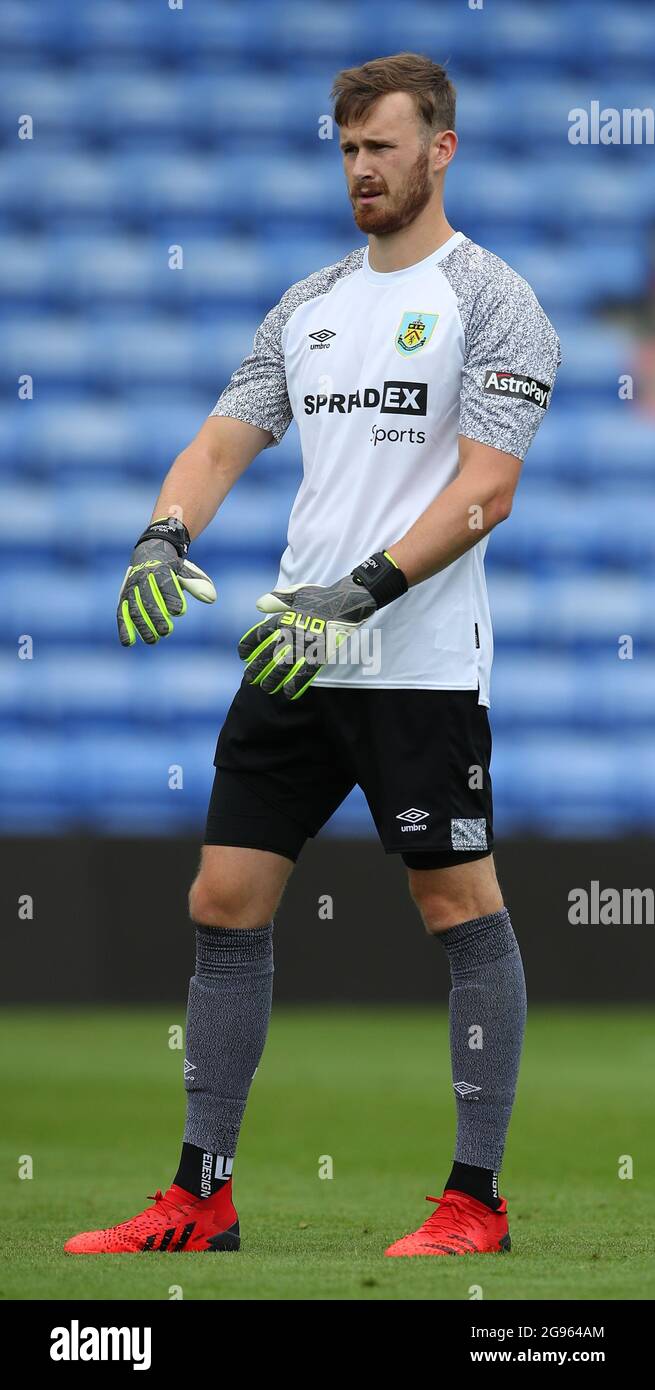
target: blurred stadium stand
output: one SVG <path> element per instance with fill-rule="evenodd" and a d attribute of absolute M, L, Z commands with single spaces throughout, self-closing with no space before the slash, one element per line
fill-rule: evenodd
<path fill-rule="evenodd" d="M 619 400 L 618 377 L 639 371 L 639 334 L 653 275 L 652 234 L 655 212 L 652 147 L 571 146 L 567 141 L 568 111 L 600 98 L 603 106 L 647 106 L 652 96 L 655 27 L 650 5 L 602 3 L 514 4 L 474 11 L 459 3 L 199 3 L 172 12 L 162 3 L 4 0 L 0 112 L 5 147 L 0 165 L 1 501 L 3 513 L 0 714 L 5 749 L 0 832 L 196 833 L 203 824 L 217 732 L 242 674 L 234 643 L 251 620 L 254 600 L 274 580 L 300 468 L 296 427 L 250 469 L 192 555 L 216 580 L 220 601 L 212 610 L 192 605 L 172 643 L 122 653 L 115 636 L 114 604 L 133 542 L 147 519 L 161 476 L 207 414 L 266 311 L 290 283 L 362 243 L 349 214 L 335 142 L 316 138 L 336 68 L 410 47 L 447 61 L 458 89 L 461 148 L 446 186 L 450 222 L 504 257 L 529 279 L 560 332 L 564 359 L 552 408 L 529 456 L 512 518 L 490 540 L 488 569 L 496 636 L 492 718 L 498 830 L 558 835 L 607 835 L 655 826 L 653 516 L 655 509 L 653 418 L 639 402 Z M 331 833 L 370 833 L 364 797 L 355 792 L 330 824 Z M 34 400 L 16 400 L 17 379 L 26 372 L 34 377 Z M 34 140 L 16 140 L 17 116 L 33 116 Z M 34 660 L 16 660 L 19 634 L 34 638 Z M 168 768 L 184 767 L 184 789 L 168 790 Z M 168 269 L 169 246 L 183 246 L 184 269 Z M 634 660 L 618 660 L 619 638 L 633 637 Z"/>

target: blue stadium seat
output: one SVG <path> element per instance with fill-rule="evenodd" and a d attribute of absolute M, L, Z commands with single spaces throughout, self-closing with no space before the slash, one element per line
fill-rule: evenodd
<path fill-rule="evenodd" d="M 655 640 L 655 611 L 650 600 L 650 584 L 647 577 L 631 571 L 612 572 L 599 567 L 595 572 L 570 572 L 563 575 L 557 570 L 541 575 L 509 574 L 489 564 L 489 588 L 494 615 L 494 626 L 500 642 L 512 643 L 529 641 L 536 648 L 546 646 L 553 650 L 570 648 L 582 654 L 597 645 L 609 653 L 617 653 L 620 635 L 630 634 L 638 641 L 652 645 Z"/>
<path fill-rule="evenodd" d="M 520 486 L 512 513 L 511 525 L 498 528 L 491 541 L 494 560 L 499 563 L 538 569 L 545 564 L 555 567 L 563 565 L 595 568 L 600 564 L 641 567 L 653 561 L 653 542 L 650 518 L 655 507 L 655 489 L 636 486 L 620 487 L 613 483 L 587 489 L 551 482 L 547 487 L 536 479 L 528 467 Z"/>
<path fill-rule="evenodd" d="M 649 258 L 647 237 L 636 242 L 631 238 L 577 243 L 563 248 L 556 243 L 541 242 L 535 239 L 506 242 L 489 246 L 528 281 L 549 313 L 571 317 L 572 312 L 583 313 L 597 304 L 617 300 L 638 299 L 648 274 Z"/>
<path fill-rule="evenodd" d="M 651 739 L 639 734 L 609 740 L 603 731 L 583 737 L 576 733 L 546 735 L 507 736 L 497 738 L 493 767 L 501 834 L 511 829 L 521 831 L 521 808 L 535 829 L 547 834 L 580 836 L 609 835 L 635 828 L 643 832 L 644 824 L 651 822 L 655 813 L 655 760 Z"/>
<path fill-rule="evenodd" d="M 495 665 L 492 686 L 494 726 L 500 736 L 506 731 L 527 729 L 535 725 L 549 733 L 553 728 L 565 727 L 583 730 L 603 729 L 611 737 L 621 719 L 625 719 L 633 729 L 641 726 L 646 734 L 652 721 L 652 693 L 655 674 L 655 653 L 639 654 L 631 661 L 619 660 L 616 649 L 601 656 L 586 652 L 577 664 L 554 652 L 502 654 Z"/>
<path fill-rule="evenodd" d="M 154 834 L 201 831 L 217 731 L 241 676 L 236 640 L 257 615 L 254 601 L 274 583 L 301 468 L 297 428 L 253 463 L 192 553 L 215 579 L 220 599 L 211 609 L 192 604 L 172 643 L 122 652 L 115 631 L 115 599 L 133 544 L 150 513 L 161 477 L 207 416 L 267 310 L 290 284 L 364 243 L 350 216 L 336 137 L 318 139 L 335 70 L 372 54 L 414 47 L 450 64 L 458 89 L 460 152 L 447 180 L 450 221 L 505 259 L 532 284 L 561 335 L 563 359 L 551 410 L 528 456 L 512 517 L 490 538 L 488 568 L 497 650 L 492 686 L 497 829 L 573 835 L 614 834 L 655 825 L 655 770 L 651 715 L 655 654 L 652 530 L 655 425 L 647 401 L 648 302 L 655 202 L 651 146 L 574 146 L 568 141 L 569 112 L 596 99 L 615 108 L 650 106 L 655 36 L 649 5 L 590 0 L 481 7 L 337 0 L 185 4 L 182 11 L 125 0 L 90 6 L 86 0 L 4 0 L 0 117 L 9 138 L 0 170 L 0 339 L 5 392 L 0 406 L 1 506 L 11 522 L 1 555 L 0 721 L 6 750 L 0 831 L 142 830 L 144 815 Z M 372 822 L 358 789 L 329 823 L 328 834 L 368 833 Z M 23 112 L 35 118 L 33 141 L 10 138 Z M 169 790 L 166 769 L 176 761 L 184 766 L 184 790 Z M 21 633 L 35 640 L 32 662 L 14 655 Z M 27 372 L 33 377 L 34 399 L 19 401 L 17 382 Z M 183 247 L 184 269 L 169 269 L 169 247 Z M 619 641 L 628 635 L 634 642 L 632 660 L 619 660 Z M 618 396 L 626 375 L 633 377 L 633 400 Z"/>
<path fill-rule="evenodd" d="M 629 401 L 618 401 L 618 376 L 612 383 L 611 393 L 607 392 L 597 402 L 580 392 L 577 396 L 572 391 L 569 401 L 563 400 L 561 409 L 554 410 L 537 436 L 528 456 L 527 470 L 534 473 L 549 474 L 559 472 L 574 481 L 611 477 L 651 478 L 654 436 L 654 425 L 649 416 Z M 633 364 L 629 361 L 621 363 L 621 374 Z M 608 404 L 610 394 L 614 396 L 614 404 Z"/>

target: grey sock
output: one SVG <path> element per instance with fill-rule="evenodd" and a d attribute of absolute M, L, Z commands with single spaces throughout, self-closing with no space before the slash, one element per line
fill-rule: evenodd
<path fill-rule="evenodd" d="M 499 1171 L 516 1088 L 526 1016 L 526 995 L 522 960 L 507 908 L 460 924 L 438 934 L 448 956 L 452 981 L 450 996 L 450 1041 L 453 1079 L 457 1108 L 457 1139 L 454 1157 L 458 1162 Z"/>
<path fill-rule="evenodd" d="M 265 1046 L 271 1009 L 273 973 L 273 922 L 264 927 L 248 929 L 196 926 L 196 972 L 190 981 L 186 1033 L 185 1084 L 188 1102 L 184 1141 L 225 1158 L 234 1156 L 251 1082 Z"/>

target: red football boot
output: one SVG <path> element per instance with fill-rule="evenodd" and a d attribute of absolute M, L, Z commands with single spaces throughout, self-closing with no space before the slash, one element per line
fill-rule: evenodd
<path fill-rule="evenodd" d="M 230 1180 L 211 1197 L 200 1199 L 174 1183 L 164 1195 L 159 1189 L 153 1199 L 154 1205 L 122 1224 L 105 1229 L 76 1235 L 65 1243 L 64 1252 L 75 1254 L 130 1253 L 145 1251 L 178 1252 L 237 1251 L 240 1244 L 238 1216 L 232 1201 L 232 1184 Z"/>
<path fill-rule="evenodd" d="M 427 1196 L 426 1200 L 438 1203 L 438 1209 L 432 1213 L 418 1230 L 396 1241 L 385 1252 L 385 1256 L 424 1256 L 461 1255 L 477 1253 L 497 1253 L 511 1250 L 511 1245 L 507 1217 L 507 1204 L 504 1198 L 496 1212 L 483 1203 L 459 1191 L 447 1189 L 441 1198 Z"/>

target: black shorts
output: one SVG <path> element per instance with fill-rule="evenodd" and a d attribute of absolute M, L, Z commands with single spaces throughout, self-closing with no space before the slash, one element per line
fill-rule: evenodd
<path fill-rule="evenodd" d="M 267 694 L 243 681 L 235 696 L 219 736 L 214 762 L 217 769 L 209 807 L 204 843 L 266 849 L 296 861 L 307 838 L 315 836 L 357 783 L 363 791 L 385 852 L 400 853 L 408 868 L 446 867 L 484 857 L 492 851 L 491 737 L 487 709 L 478 703 L 478 691 L 311 687 L 296 702 Z"/>

